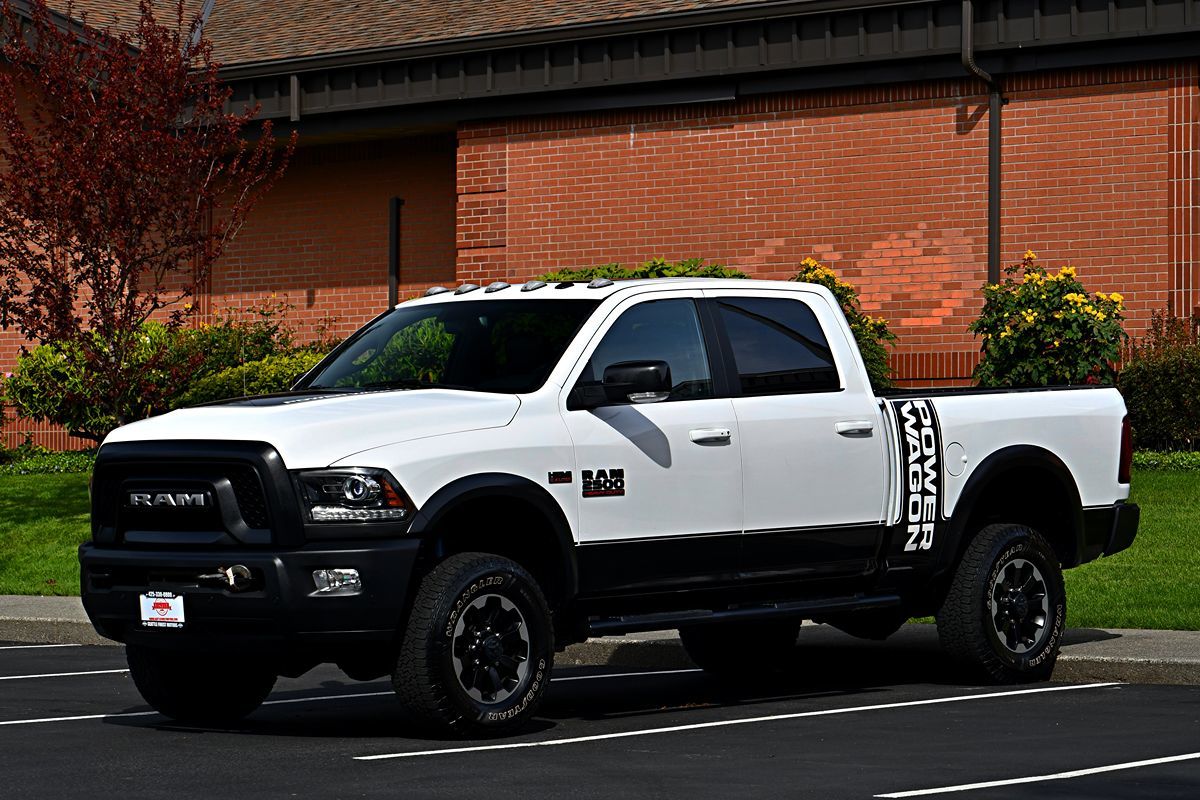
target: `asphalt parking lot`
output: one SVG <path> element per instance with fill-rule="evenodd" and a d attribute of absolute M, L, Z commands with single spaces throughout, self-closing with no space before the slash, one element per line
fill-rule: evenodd
<path fill-rule="evenodd" d="M 534 730 L 517 737 L 483 742 L 431 738 L 412 727 L 391 699 L 387 682 L 353 683 L 332 667 L 322 667 L 297 680 L 281 679 L 268 703 L 235 729 L 206 729 L 177 725 L 146 708 L 126 675 L 122 649 L 109 647 L 0 645 L 0 796 L 7 797 L 496 797 L 764 797 L 869 798 L 881 796 L 938 796 L 957 786 L 954 796 L 991 800 L 1042 796 L 1092 798 L 1189 798 L 1200 796 L 1200 687 L 1083 684 L 983 687 L 966 683 L 938 658 L 907 656 L 848 664 L 799 647 L 792 670 L 741 688 L 724 686 L 695 670 L 630 671 L 607 668 L 561 668 Z"/>

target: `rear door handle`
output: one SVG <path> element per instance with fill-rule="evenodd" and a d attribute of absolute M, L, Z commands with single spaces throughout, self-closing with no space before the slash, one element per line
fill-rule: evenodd
<path fill-rule="evenodd" d="M 730 429 L 726 428 L 703 428 L 689 431 L 689 438 L 693 443 L 704 444 L 727 442 L 731 440 L 732 433 Z"/>
<path fill-rule="evenodd" d="M 835 431 L 840 435 L 850 437 L 863 437 L 872 435 L 874 428 L 874 422 L 870 420 L 850 420 L 835 422 Z"/>

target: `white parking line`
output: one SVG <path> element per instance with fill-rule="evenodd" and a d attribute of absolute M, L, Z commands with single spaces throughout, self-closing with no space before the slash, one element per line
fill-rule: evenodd
<path fill-rule="evenodd" d="M 35 645 L 16 645 L 0 646 L 0 650 L 38 649 L 57 648 L 66 648 L 79 647 L 82 645 L 76 644 L 39 644 Z"/>
<path fill-rule="evenodd" d="M 1111 682 L 1079 685 L 1055 686 L 892 703 L 734 719 L 576 737 L 528 742 L 522 742 L 362 756 L 356 756 L 354 760 L 369 761 L 539 747 L 549 747 L 588 742 L 655 735 L 747 724 L 751 724 L 862 712 L 972 701 L 1034 694 L 1119 686 L 1123 684 Z"/>
<path fill-rule="evenodd" d="M 150 716 L 157 715 L 157 711 L 145 711 L 104 714 L 82 715 L 58 717 L 0 721 L 0 726 L 8 726 L 77 721 L 112 719 L 132 717 Z M 358 693 L 276 700 L 265 701 L 262 705 L 273 705 L 294 704 L 369 697 L 395 694 L 390 691 L 380 692 Z"/>
<path fill-rule="evenodd" d="M 1068 779 L 1104 773 L 1196 759 L 1200 759 L 1200 752 L 1105 766 L 1044 775 L 927 789 L 907 791 L 875 795 L 876 798 L 904 798 L 966 791 L 1015 785 Z"/>
<path fill-rule="evenodd" d="M 69 672 L 7 676 L 0 676 L 0 681 L 61 677 L 108 674 L 126 673 L 130 670 L 126 669 L 93 670 L 89 671 Z"/>

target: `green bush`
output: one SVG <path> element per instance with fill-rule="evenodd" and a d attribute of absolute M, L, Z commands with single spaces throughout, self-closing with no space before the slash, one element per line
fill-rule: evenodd
<path fill-rule="evenodd" d="M 178 346 L 179 331 L 157 322 L 146 322 L 131 338 L 126 360 L 136 368 L 137 380 L 115 385 L 99 385 L 100 378 L 90 367 L 84 348 L 90 348 L 102 358 L 107 354 L 117 357 L 111 344 L 93 333 L 85 340 L 40 345 L 19 355 L 15 371 L 4 379 L 3 398 L 21 415 L 35 420 L 62 425 L 73 434 L 98 441 L 110 430 L 122 424 L 165 411 L 180 384 L 193 373 L 198 363 L 198 355 Z"/>
<path fill-rule="evenodd" d="M 285 391 L 291 388 L 295 381 L 319 362 L 324 355 L 306 350 L 298 350 L 293 352 L 271 355 L 259 360 L 228 368 L 199 379 L 186 391 L 174 400 L 173 407 L 178 408 L 237 397 Z"/>
<path fill-rule="evenodd" d="M 67 451 L 63 452 L 43 451 L 26 455 L 0 464 L 0 475 L 56 474 L 61 473 L 86 473 L 91 471 L 94 464 L 95 454 L 91 451 Z"/>
<path fill-rule="evenodd" d="M 1146 335 L 1139 341 L 1132 343 L 1117 382 L 1126 402 L 1137 446 L 1142 447 L 1191 449 L 1200 439 L 1200 343 L 1197 336 L 1200 318 L 1185 320 L 1166 313 L 1154 312 Z"/>
<path fill-rule="evenodd" d="M 1133 467 L 1142 470 L 1169 471 L 1200 471 L 1200 452 L 1188 451 L 1172 451 L 1166 452 L 1160 451 L 1140 450 L 1133 453 Z"/>
<path fill-rule="evenodd" d="M 688 277 L 711 278 L 746 278 L 745 273 L 717 264 L 705 264 L 703 259 L 694 258 L 673 262 L 660 258 L 656 258 L 634 267 L 625 267 L 617 263 L 612 263 L 591 267 L 559 270 L 541 275 L 538 279 L 546 282 L 585 281 L 600 279 L 620 280 L 654 278 Z"/>
<path fill-rule="evenodd" d="M 296 349 L 294 332 L 284 321 L 291 306 L 285 303 L 265 300 L 249 307 L 235 316 L 232 309 L 216 317 L 215 321 L 192 328 L 180 329 L 173 344 L 185 358 L 195 357 L 199 364 L 192 375 L 196 379 L 239 365 L 260 360 Z"/>
<path fill-rule="evenodd" d="M 973 375 L 980 386 L 1001 387 L 1096 383 L 1111 381 L 1115 374 L 1114 366 L 1126 337 L 1122 327 L 1123 298 L 1119 293 L 1090 295 L 1070 265 L 1051 275 L 1036 263 L 1036 254 L 1028 250 L 1021 263 L 1007 268 L 1003 282 L 984 286 L 984 307 L 979 317 L 968 328 L 982 339 L 982 359 Z"/>
<path fill-rule="evenodd" d="M 801 270 L 790 280 L 822 285 L 831 291 L 842 308 L 862 356 L 872 387 L 877 390 L 891 387 L 890 371 L 887 348 L 896 340 L 895 334 L 890 331 L 888 320 L 868 316 L 862 312 L 856 289 L 853 285 L 838 279 L 833 271 L 811 257 L 801 261 Z"/>

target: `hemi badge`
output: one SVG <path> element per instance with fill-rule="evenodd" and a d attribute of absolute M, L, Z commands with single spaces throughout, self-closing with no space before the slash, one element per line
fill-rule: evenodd
<path fill-rule="evenodd" d="M 555 471 L 548 474 L 548 482 L 551 484 L 571 484 L 573 479 L 571 471 Z"/>

